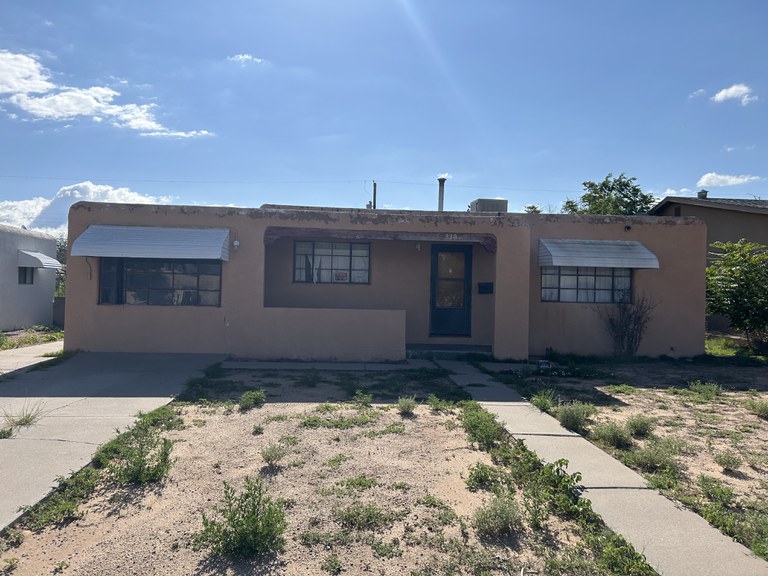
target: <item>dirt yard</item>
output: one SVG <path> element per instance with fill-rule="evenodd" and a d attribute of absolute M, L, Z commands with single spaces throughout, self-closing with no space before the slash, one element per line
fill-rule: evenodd
<path fill-rule="evenodd" d="M 411 575 L 446 574 L 520 574 L 526 567 L 543 575 L 544 559 L 580 543 L 572 526 L 550 516 L 543 529 L 533 530 L 526 524 L 511 538 L 495 541 L 477 538 L 472 515 L 492 497 L 488 491 L 470 491 L 465 483 L 469 467 L 479 462 L 490 463 L 488 455 L 469 445 L 455 412 L 437 412 L 421 404 L 409 418 L 401 415 L 390 398 L 414 395 L 423 399 L 434 389 L 462 396 L 444 376 L 410 374 L 333 374 L 242 371 L 221 375 L 212 389 L 210 380 L 193 383 L 187 395 L 237 397 L 242 389 L 257 387 L 267 391 L 267 405 L 241 413 L 235 405 L 205 402 L 175 406 L 184 423 L 183 429 L 166 432 L 173 443 L 174 464 L 164 482 L 141 488 L 102 486 L 82 508 L 83 518 L 60 527 L 50 527 L 36 533 L 25 530 L 23 543 L 1 555 L 13 575 L 68 574 L 98 575 L 279 574 L 294 575 L 347 574 Z M 239 490 L 247 477 L 263 479 L 272 497 L 284 499 L 287 523 L 285 550 L 265 561 L 235 561 L 213 558 L 193 545 L 193 535 L 202 529 L 202 513 L 214 517 L 226 482 Z M 384 521 L 369 528 L 349 525 L 343 514 L 361 504 L 378 508 Z M 377 402 L 371 407 L 349 401 L 353 389 L 378 390 Z M 272 445 L 283 455 L 271 466 L 265 462 L 264 450 Z M 370 421 L 345 427 L 340 422 L 353 422 L 363 414 Z M 339 428 L 317 424 L 336 421 Z"/>

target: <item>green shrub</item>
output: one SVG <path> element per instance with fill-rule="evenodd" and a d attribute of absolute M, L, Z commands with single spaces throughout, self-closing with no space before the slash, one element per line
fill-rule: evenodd
<path fill-rule="evenodd" d="M 499 482 L 500 476 L 500 472 L 494 467 L 480 462 L 478 462 L 469 468 L 469 473 L 465 483 L 472 492 L 480 489 L 490 490 Z"/>
<path fill-rule="evenodd" d="M 631 416 L 627 421 L 626 426 L 632 436 L 643 438 L 648 437 L 652 432 L 655 427 L 655 418 L 639 414 Z"/>
<path fill-rule="evenodd" d="M 727 473 L 732 473 L 738 470 L 738 469 L 743 463 L 742 458 L 735 452 L 731 450 L 725 450 L 714 455 L 714 460 L 718 465 L 722 467 L 723 471 Z"/>
<path fill-rule="evenodd" d="M 496 416 L 483 409 L 479 404 L 472 402 L 468 402 L 464 407 L 461 418 L 463 426 L 468 436 L 469 442 L 476 442 L 481 450 L 490 450 L 505 437 L 505 428 L 496 420 Z"/>
<path fill-rule="evenodd" d="M 768 420 L 768 400 L 754 399 L 749 399 L 746 403 L 746 408 L 753 414 L 757 416 L 762 419 Z"/>
<path fill-rule="evenodd" d="M 266 394 L 264 390 L 250 390 L 243 393 L 240 398 L 238 403 L 241 411 L 247 411 L 256 407 L 262 407 L 266 402 Z"/>
<path fill-rule="evenodd" d="M 377 505 L 368 503 L 355 502 L 343 508 L 335 508 L 332 513 L 335 520 L 341 524 L 344 528 L 359 530 L 375 530 L 389 527 L 398 518 L 402 517 L 404 513 L 387 512 L 378 507 Z"/>
<path fill-rule="evenodd" d="M 586 432 L 590 417 L 596 413 L 596 409 L 594 405 L 577 401 L 561 404 L 555 409 L 555 415 L 562 426 L 571 431 L 581 434 Z"/>
<path fill-rule="evenodd" d="M 726 485 L 718 479 L 701 474 L 699 477 L 698 482 L 703 495 L 709 500 L 724 506 L 728 506 L 733 502 L 734 494 L 734 490 Z"/>
<path fill-rule="evenodd" d="M 723 390 L 722 386 L 714 382 L 707 382 L 699 380 L 688 381 L 688 389 L 705 400 L 713 400 L 722 394 Z"/>
<path fill-rule="evenodd" d="M 628 465 L 650 473 L 654 473 L 664 471 L 675 474 L 679 473 L 680 468 L 678 463 L 675 458 L 677 451 L 674 446 L 669 443 L 663 442 L 652 442 L 643 448 L 627 454 L 624 460 Z"/>
<path fill-rule="evenodd" d="M 115 440 L 113 447 L 114 451 L 107 466 L 110 477 L 115 482 L 122 485 L 135 484 L 141 484 L 158 481 L 165 477 L 173 463 L 171 458 L 172 442 L 162 437 L 161 428 L 155 427 L 156 422 L 149 418 L 140 418 L 138 422 Z"/>
<path fill-rule="evenodd" d="M 264 433 L 264 429 L 263 425 L 254 425 L 252 429 L 252 435 L 261 435 Z"/>
<path fill-rule="evenodd" d="M 13 429 L 11 428 L 1 428 L 0 431 L 0 439 L 7 439 L 12 437 L 13 435 Z"/>
<path fill-rule="evenodd" d="M 101 478 L 101 471 L 88 467 L 72 474 L 69 478 L 58 477 L 58 487 L 45 499 L 31 506 L 24 506 L 19 509 L 26 513 L 22 524 L 27 528 L 36 532 L 52 525 L 57 526 L 62 526 L 83 517 L 84 513 L 79 510 L 79 505 L 87 501 L 96 488 Z"/>
<path fill-rule="evenodd" d="M 277 467 L 280 461 L 289 453 L 285 447 L 276 444 L 272 444 L 261 450 L 261 455 L 266 464 L 271 468 Z"/>
<path fill-rule="evenodd" d="M 554 389 L 544 389 L 531 396 L 530 401 L 535 407 L 544 412 L 550 412 L 557 406 L 558 402 L 557 394 Z"/>
<path fill-rule="evenodd" d="M 456 407 L 456 402 L 438 397 L 435 393 L 429 393 L 426 403 L 433 412 L 442 413 L 449 413 L 453 411 Z"/>
<path fill-rule="evenodd" d="M 339 484 L 353 490 L 362 491 L 372 488 L 378 485 L 378 482 L 375 478 L 363 475 L 360 475 L 355 477 L 349 478 L 339 482 Z"/>
<path fill-rule="evenodd" d="M 509 495 L 495 496 L 487 505 L 478 509 L 473 516 L 473 526 L 480 537 L 491 538 L 498 538 L 504 536 L 513 536 L 522 530 L 522 522 L 519 508 L 513 498 Z"/>
<path fill-rule="evenodd" d="M 239 495 L 228 483 L 224 482 L 224 494 L 220 506 L 215 508 L 216 514 L 222 518 L 220 520 L 209 518 L 204 512 L 202 516 L 203 530 L 194 535 L 193 540 L 197 546 L 209 548 L 213 555 L 221 555 L 236 558 L 253 558 L 276 552 L 283 549 L 284 543 L 283 533 L 287 526 L 282 502 L 272 500 L 261 480 L 252 480 L 247 476 L 243 490 Z"/>
<path fill-rule="evenodd" d="M 609 446 L 622 450 L 626 450 L 632 447 L 632 438 L 628 429 L 613 422 L 609 422 L 595 426 L 590 435 L 596 441 Z"/>
<path fill-rule="evenodd" d="M 329 556 L 322 562 L 320 566 L 322 570 L 330 574 L 335 575 L 341 574 L 343 567 L 339 558 L 337 554 L 334 554 Z"/>
<path fill-rule="evenodd" d="M 361 390 L 362 389 L 357 389 L 354 394 L 352 398 L 351 402 L 359 407 L 369 407 L 373 400 L 372 394 L 366 393 Z"/>
<path fill-rule="evenodd" d="M 417 403 L 414 397 L 402 397 L 398 398 L 397 405 L 397 410 L 402 416 L 409 417 L 413 416 Z"/>

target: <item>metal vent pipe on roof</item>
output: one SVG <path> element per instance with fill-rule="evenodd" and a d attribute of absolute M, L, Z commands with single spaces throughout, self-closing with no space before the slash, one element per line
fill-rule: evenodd
<path fill-rule="evenodd" d="M 704 189 L 698 191 L 697 194 L 698 199 L 706 199 L 708 194 L 708 191 Z"/>
<path fill-rule="evenodd" d="M 438 178 L 439 187 L 438 206 L 438 211 L 443 212 L 444 199 L 445 183 L 447 178 L 442 176 Z"/>

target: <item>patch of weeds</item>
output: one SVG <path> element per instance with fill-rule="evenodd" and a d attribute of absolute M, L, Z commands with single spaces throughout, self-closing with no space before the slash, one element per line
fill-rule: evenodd
<path fill-rule="evenodd" d="M 405 425 L 401 422 L 396 422 L 386 426 L 386 427 L 381 430 L 373 430 L 365 432 L 364 435 L 369 438 L 374 438 L 382 436 L 389 434 L 405 434 Z"/>
<path fill-rule="evenodd" d="M 489 450 L 496 446 L 505 436 L 505 428 L 496 420 L 496 416 L 483 409 L 478 403 L 471 401 L 464 403 L 461 417 L 461 421 L 468 438 L 469 442 L 477 443 L 480 450 Z"/>
<path fill-rule="evenodd" d="M 11 557 L 3 559 L 4 566 L 3 567 L 3 573 L 7 574 L 11 573 L 17 569 L 19 565 L 19 558 L 14 557 Z"/>
<path fill-rule="evenodd" d="M 628 384 L 624 383 L 619 385 L 614 384 L 606 387 L 606 391 L 612 394 L 622 394 L 629 395 L 634 394 L 637 390 L 632 386 Z"/>
<path fill-rule="evenodd" d="M 300 427 L 309 428 L 319 428 L 348 429 L 361 426 L 365 426 L 377 420 L 380 415 L 376 412 L 371 410 L 367 410 L 351 416 L 327 417 L 323 417 L 315 415 L 305 416 L 299 424 Z"/>
<path fill-rule="evenodd" d="M 355 477 L 349 478 L 338 482 L 337 484 L 339 485 L 355 491 L 363 491 L 374 487 L 378 485 L 378 482 L 375 478 L 363 475 L 360 475 Z"/>
<path fill-rule="evenodd" d="M 501 496 L 494 496 L 488 504 L 476 510 L 473 517 L 472 524 L 479 536 L 483 538 L 515 537 L 522 529 L 523 525 L 519 507 L 513 498 L 509 494 Z"/>
<path fill-rule="evenodd" d="M 734 490 L 726 485 L 718 479 L 701 474 L 698 479 L 698 484 L 704 497 L 713 502 L 725 506 L 731 505 L 734 499 Z"/>
<path fill-rule="evenodd" d="M 137 422 L 116 438 L 101 447 L 94 458 L 103 464 L 105 460 L 110 479 L 120 485 L 142 484 L 161 480 L 169 471 L 173 463 L 171 458 L 172 442 L 168 439 L 162 437 L 162 432 L 169 423 L 163 412 L 159 417 L 154 412 L 139 417 Z"/>
<path fill-rule="evenodd" d="M 283 414 L 276 414 L 272 415 L 269 415 L 264 419 L 264 423 L 267 424 L 273 422 L 283 422 L 288 420 L 290 416 Z"/>
<path fill-rule="evenodd" d="M 5 423 L 5 427 L 11 429 L 31 426 L 40 420 L 44 413 L 44 405 L 40 400 L 30 405 L 24 404 L 18 413 L 11 413 L 3 410 Z"/>
<path fill-rule="evenodd" d="M 15 528 L 7 528 L 1 538 L 0 536 L 0 555 L 9 549 L 19 547 L 23 542 L 25 538 L 24 533 L 22 530 Z"/>
<path fill-rule="evenodd" d="M 721 385 L 717 383 L 698 380 L 694 380 L 687 383 L 688 389 L 693 393 L 698 396 L 701 401 L 711 401 L 722 395 L 723 389 Z"/>
<path fill-rule="evenodd" d="M 426 403 L 431 410 L 436 413 L 452 413 L 457 407 L 457 403 L 453 401 L 442 398 L 433 393 L 429 393 Z"/>
<path fill-rule="evenodd" d="M 328 460 L 324 464 L 324 466 L 334 469 L 340 468 L 341 464 L 347 461 L 352 459 L 351 457 L 344 454 L 340 454 Z"/>
<path fill-rule="evenodd" d="M 619 574 L 623 576 L 658 576 L 656 572 L 649 566 L 642 555 L 635 551 L 633 547 L 622 537 L 601 525 L 593 525 L 583 530 L 584 540 L 595 556 L 595 563 L 603 573 L 614 574 Z"/>
<path fill-rule="evenodd" d="M 278 442 L 287 446 L 296 446 L 299 444 L 299 440 L 297 436 L 290 435 L 286 435 L 279 438 Z"/>
<path fill-rule="evenodd" d="M 264 429 L 263 425 L 254 425 L 252 429 L 252 435 L 263 435 L 264 431 Z"/>
<path fill-rule="evenodd" d="M 328 548 L 335 546 L 348 545 L 353 541 L 351 534 L 347 531 L 326 532 L 322 531 L 311 530 L 299 533 L 299 541 L 305 546 L 309 547 L 319 545 Z"/>
<path fill-rule="evenodd" d="M 410 490 L 412 487 L 409 483 L 405 482 L 393 482 L 388 485 L 388 488 L 395 490 L 406 491 Z"/>
<path fill-rule="evenodd" d="M 64 572 L 69 566 L 69 563 L 65 561 L 60 561 L 54 565 L 53 572 L 55 574 L 60 574 Z"/>
<path fill-rule="evenodd" d="M 581 547 L 575 547 L 571 546 L 559 552 L 550 552 L 545 560 L 544 567 L 544 574 L 547 576 L 558 576 L 562 575 L 575 576 L 604 576 L 605 573 L 598 567 L 594 559 L 588 556 L 588 552 Z"/>
<path fill-rule="evenodd" d="M 321 564 L 320 567 L 322 570 L 330 574 L 335 575 L 341 574 L 343 570 L 343 566 L 337 554 L 333 554 L 325 558 Z"/>
<path fill-rule="evenodd" d="M 326 413 L 338 411 L 341 408 L 335 404 L 325 403 L 321 403 L 315 407 L 315 411 L 322 413 Z"/>
<path fill-rule="evenodd" d="M 334 508 L 332 514 L 335 520 L 345 528 L 357 530 L 376 530 L 390 527 L 394 521 L 407 515 L 408 511 L 396 512 L 384 511 L 375 504 L 356 502 L 342 508 Z"/>
<path fill-rule="evenodd" d="M 198 427 L 203 427 L 207 424 L 207 420 L 203 419 L 193 419 L 192 422 L 193 426 Z"/>
<path fill-rule="evenodd" d="M 597 411 L 595 406 L 591 404 L 577 401 L 560 404 L 554 411 L 555 416 L 563 427 L 571 431 L 581 434 L 585 433 L 590 419 Z"/>
<path fill-rule="evenodd" d="M 283 533 L 287 527 L 283 503 L 272 499 L 267 493 L 267 489 L 260 479 L 252 480 L 246 476 L 243 492 L 237 494 L 230 484 L 224 482 L 223 495 L 220 506 L 214 509 L 216 514 L 221 519 L 209 518 L 204 512 L 202 516 L 203 530 L 193 535 L 193 541 L 196 546 L 209 549 L 211 554 L 239 558 L 256 558 L 282 550 L 284 546 Z"/>
<path fill-rule="evenodd" d="M 62 526 L 83 517 L 84 513 L 79 510 L 79 505 L 87 501 L 95 490 L 101 478 L 101 472 L 94 468 L 86 467 L 66 478 L 62 477 L 57 478 L 58 486 L 43 500 L 34 505 L 21 507 L 20 510 L 26 513 L 22 521 L 23 526 L 35 532 L 39 531 L 49 526 Z"/>
<path fill-rule="evenodd" d="M 754 399 L 748 399 L 745 404 L 745 406 L 749 412 L 757 416 L 762 419 L 768 420 L 768 400 Z"/>
<path fill-rule="evenodd" d="M 469 468 L 468 478 L 464 482 L 471 491 L 476 491 L 481 489 L 486 490 L 491 490 L 495 485 L 499 483 L 500 477 L 500 473 L 498 469 L 482 462 L 478 462 Z"/>
<path fill-rule="evenodd" d="M 616 423 L 611 422 L 600 424 L 595 426 L 590 433 L 590 438 L 602 444 L 621 450 L 627 450 L 631 448 L 633 444 L 631 435 L 627 428 Z"/>
<path fill-rule="evenodd" d="M 715 454 L 713 459 L 723 470 L 726 473 L 731 474 L 737 471 L 743 463 L 743 459 L 733 450 L 725 450 Z"/>
<path fill-rule="evenodd" d="M 3 428 L 1 429 L 0 430 L 0 439 L 8 439 L 12 437 L 13 435 L 13 428 Z"/>
<path fill-rule="evenodd" d="M 366 393 L 360 389 L 357 389 L 349 402 L 359 407 L 370 407 L 373 400 L 372 394 Z"/>
<path fill-rule="evenodd" d="M 416 505 L 431 509 L 435 515 L 435 519 L 438 525 L 446 525 L 450 524 L 456 520 L 457 516 L 453 509 L 440 499 L 428 494 L 428 495 L 420 498 L 416 501 Z"/>
<path fill-rule="evenodd" d="M 369 545 L 377 557 L 389 559 L 402 556 L 403 551 L 399 546 L 399 539 L 395 538 L 389 543 L 385 542 L 381 539 L 370 537 L 364 542 Z"/>
<path fill-rule="evenodd" d="M 264 390 L 249 390 L 242 394 L 238 402 L 240 411 L 244 412 L 254 408 L 261 408 L 266 402 L 266 394 Z"/>
<path fill-rule="evenodd" d="M 530 401 L 535 407 L 544 412 L 551 412 L 559 403 L 557 392 L 551 388 L 547 388 L 536 393 L 531 396 Z"/>
<path fill-rule="evenodd" d="M 261 455 L 265 463 L 271 468 L 276 468 L 279 466 L 279 462 L 289 453 L 285 447 L 276 444 L 272 444 L 261 450 Z"/>
<path fill-rule="evenodd" d="M 402 397 L 398 398 L 396 406 L 398 411 L 401 416 L 408 417 L 412 417 L 417 406 L 417 403 L 414 396 L 408 397 Z"/>
<path fill-rule="evenodd" d="M 631 452 L 625 455 L 624 462 L 631 467 L 636 468 L 648 473 L 656 473 L 664 471 L 671 473 L 676 477 L 680 471 L 680 467 L 675 457 L 680 451 L 676 445 L 668 441 L 654 441 L 642 448 Z"/>
<path fill-rule="evenodd" d="M 655 418 L 641 414 L 630 416 L 626 423 L 626 428 L 632 436 L 639 438 L 645 438 L 650 436 L 655 426 Z"/>

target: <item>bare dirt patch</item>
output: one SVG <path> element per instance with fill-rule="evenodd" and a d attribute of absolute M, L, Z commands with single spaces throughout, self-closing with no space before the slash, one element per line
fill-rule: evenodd
<path fill-rule="evenodd" d="M 175 406 L 186 427 L 165 433 L 173 442 L 174 465 L 163 482 L 125 489 L 103 484 L 83 507 L 84 517 L 63 526 L 25 533 L 24 543 L 3 553 L 2 558 L 18 558 L 14 574 L 185 574 L 263 574 L 316 575 L 342 572 L 350 574 L 518 574 L 525 566 L 543 573 L 546 558 L 581 543 L 574 524 L 545 514 L 544 527 L 534 531 L 525 520 L 513 535 L 493 540 L 479 537 L 472 520 L 474 513 L 492 498 L 490 491 L 470 491 L 465 483 L 469 467 L 479 462 L 491 464 L 489 456 L 468 443 L 456 412 L 436 412 L 420 404 L 412 417 L 403 417 L 391 402 L 369 406 L 355 389 L 379 390 L 381 396 L 413 395 L 423 400 L 429 391 L 443 388 L 448 396 L 462 395 L 440 374 L 373 374 L 257 373 L 245 371 L 218 375 L 219 380 L 198 383 L 223 398 L 255 386 L 267 390 L 267 405 L 241 413 L 236 405 L 203 403 Z M 272 497 L 283 500 L 287 523 L 285 550 L 265 559 L 233 561 L 212 557 L 193 545 L 194 535 L 202 529 L 202 513 L 211 515 L 222 496 L 224 481 L 239 490 L 247 477 L 263 479 Z M 376 506 L 386 520 L 372 529 L 346 525 L 342 513 L 356 505 Z M 265 462 L 264 451 L 269 445 L 282 447 L 285 455 L 271 466 Z M 364 415 L 368 423 L 347 424 Z M 520 510 L 525 509 L 521 494 L 516 495 Z"/>

